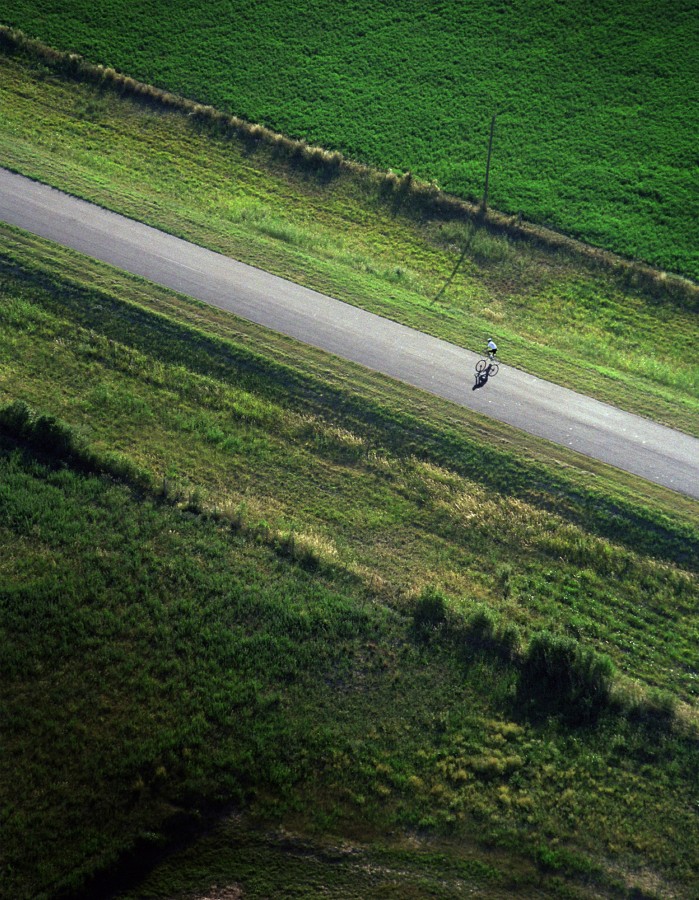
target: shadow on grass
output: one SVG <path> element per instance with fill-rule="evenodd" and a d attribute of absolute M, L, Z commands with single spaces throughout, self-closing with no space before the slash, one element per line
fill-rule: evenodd
<path fill-rule="evenodd" d="M 519 457 L 517 453 L 492 446 L 484 456 L 480 438 L 471 438 L 460 425 L 435 425 L 389 401 L 368 397 L 261 354 L 240 343 L 217 337 L 102 291 L 86 289 L 69 281 L 57 281 L 46 273 L 29 270 L 0 255 L 0 275 L 16 279 L 32 289 L 34 302 L 115 343 L 135 349 L 147 356 L 240 387 L 288 408 L 300 409 L 333 421 L 340 418 L 375 445 L 384 447 L 402 458 L 413 456 L 445 466 L 507 496 L 525 500 L 595 534 L 640 553 L 699 570 L 699 533 L 690 525 L 620 497 L 610 497 L 603 488 L 574 485 L 563 472 Z"/>

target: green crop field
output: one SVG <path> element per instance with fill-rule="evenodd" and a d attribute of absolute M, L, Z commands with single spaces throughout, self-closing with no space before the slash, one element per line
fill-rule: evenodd
<path fill-rule="evenodd" d="M 562 0 L 521 0 L 507 4 L 492 0 L 480 3 L 353 0 L 286 2 L 282 0 L 217 0 L 204 4 L 174 4 L 156 10 L 152 3 L 107 0 L 96 8 L 85 0 L 6 0 L 2 20 L 60 48 L 74 51 L 133 76 L 379 167 L 408 171 L 464 198 L 481 199 L 491 115 L 497 114 L 489 199 L 494 207 L 551 226 L 592 243 L 697 279 L 699 275 L 699 213 L 695 140 L 699 131 L 697 9 L 689 0 L 573 3 Z"/>

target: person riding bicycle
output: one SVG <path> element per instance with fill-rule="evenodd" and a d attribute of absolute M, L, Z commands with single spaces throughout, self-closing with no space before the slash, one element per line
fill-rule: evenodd
<path fill-rule="evenodd" d="M 486 351 L 488 356 L 491 360 L 494 359 L 497 352 L 497 346 L 491 337 L 487 343 L 487 349 Z"/>

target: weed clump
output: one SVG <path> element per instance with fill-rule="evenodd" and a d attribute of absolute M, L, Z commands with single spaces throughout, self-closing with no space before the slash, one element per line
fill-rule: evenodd
<path fill-rule="evenodd" d="M 591 722 L 609 705 L 614 674 L 614 666 L 608 657 L 583 646 L 572 638 L 542 632 L 532 638 L 522 663 L 518 689 L 518 699 L 524 708 L 559 714 L 573 723 Z"/>
<path fill-rule="evenodd" d="M 422 638 L 426 638 L 443 627 L 447 620 L 445 597 L 436 589 L 432 587 L 427 587 L 423 591 L 417 601 L 413 613 L 413 626 L 417 635 Z"/>
<path fill-rule="evenodd" d="M 50 456 L 73 462 L 88 462 L 89 453 L 72 428 L 52 415 L 34 413 L 25 401 L 17 400 L 0 410 L 0 430 L 12 438 L 30 445 L 33 449 Z"/>
<path fill-rule="evenodd" d="M 470 655 L 476 654 L 487 655 L 500 662 L 508 664 L 515 662 L 520 658 L 521 650 L 521 640 L 518 628 L 513 624 L 500 622 L 493 612 L 487 607 L 479 607 L 473 612 L 464 625 L 457 629 L 455 635 L 457 643 Z"/>
<path fill-rule="evenodd" d="M 140 489 L 148 489 L 151 485 L 150 477 L 138 468 L 128 459 L 116 454 L 98 455 L 89 448 L 80 434 L 67 423 L 50 414 L 35 412 L 25 401 L 17 400 L 0 409 L 0 433 L 11 440 L 51 459 L 55 463 L 67 465 L 79 471 L 102 474 L 127 482 Z"/>
<path fill-rule="evenodd" d="M 621 696 L 619 705 L 622 711 L 631 722 L 640 724 L 651 730 L 666 730 L 672 727 L 677 719 L 678 703 L 676 697 L 667 691 L 661 689 L 653 688 L 639 696 L 628 695 Z"/>

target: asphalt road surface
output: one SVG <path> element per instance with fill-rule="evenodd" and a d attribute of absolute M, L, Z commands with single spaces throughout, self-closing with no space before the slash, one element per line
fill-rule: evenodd
<path fill-rule="evenodd" d="M 484 414 L 690 496 L 699 499 L 699 440 L 504 365 L 479 389 L 473 390 L 476 354 L 192 244 L 0 168 L 0 219 L 43 237 L 302 341 Z"/>

